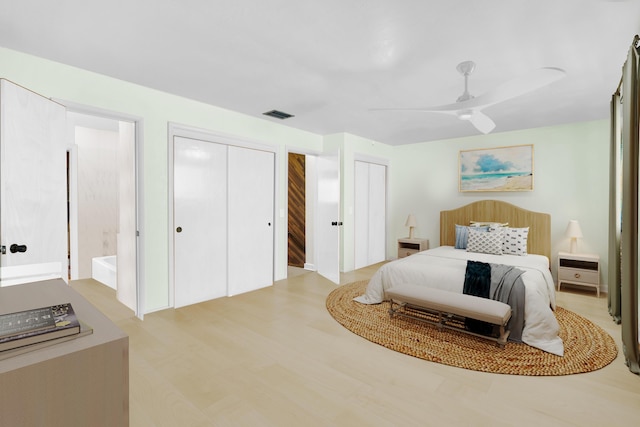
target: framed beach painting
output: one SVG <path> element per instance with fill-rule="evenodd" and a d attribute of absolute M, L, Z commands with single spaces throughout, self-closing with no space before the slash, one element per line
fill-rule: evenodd
<path fill-rule="evenodd" d="M 459 192 L 492 191 L 532 191 L 534 182 L 533 171 L 533 145 L 520 145 L 515 146 L 459 151 Z"/>

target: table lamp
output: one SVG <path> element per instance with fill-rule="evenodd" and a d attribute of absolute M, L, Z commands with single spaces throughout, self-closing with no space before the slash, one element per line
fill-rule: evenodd
<path fill-rule="evenodd" d="M 565 236 L 571 238 L 570 247 L 570 253 L 575 253 L 577 246 L 577 239 L 583 237 L 583 235 L 579 224 L 577 220 L 570 220 L 568 224 L 567 228 L 565 232 Z"/>

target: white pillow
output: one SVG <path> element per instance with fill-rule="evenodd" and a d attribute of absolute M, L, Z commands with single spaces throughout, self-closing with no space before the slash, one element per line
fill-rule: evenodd
<path fill-rule="evenodd" d="M 471 226 L 468 231 L 467 252 L 475 252 L 502 255 L 504 228 L 500 227 L 495 229 L 483 232 L 477 231 Z"/>
<path fill-rule="evenodd" d="M 504 254 L 508 254 L 522 256 L 527 255 L 527 244 L 529 227 L 525 227 L 523 228 L 505 228 L 505 232 L 503 242 L 502 251 Z"/>

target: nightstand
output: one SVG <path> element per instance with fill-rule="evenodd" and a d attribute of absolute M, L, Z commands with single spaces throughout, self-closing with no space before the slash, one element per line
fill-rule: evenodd
<path fill-rule="evenodd" d="M 423 250 L 427 250 L 429 248 L 429 244 L 428 239 L 412 238 L 398 238 L 398 258 L 403 258 Z"/>
<path fill-rule="evenodd" d="M 596 289 L 598 298 L 600 291 L 600 269 L 599 256 L 594 254 L 579 254 L 575 253 L 559 252 L 558 257 L 558 292 L 562 283 L 567 283 L 577 285 L 592 287 Z"/>

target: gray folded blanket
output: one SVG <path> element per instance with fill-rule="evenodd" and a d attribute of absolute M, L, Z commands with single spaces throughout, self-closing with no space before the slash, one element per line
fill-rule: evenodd
<path fill-rule="evenodd" d="M 512 266 L 491 263 L 491 272 L 490 298 L 496 300 L 509 304 L 512 311 L 511 317 L 506 328 L 510 329 L 509 341 L 518 342 L 522 342 L 522 333 L 524 326 L 525 287 L 521 277 L 524 271 Z"/>
<path fill-rule="evenodd" d="M 506 303 L 511 307 L 512 313 L 506 329 L 510 330 L 509 341 L 516 342 L 522 342 L 522 333 L 524 325 L 524 314 L 525 288 L 521 276 L 525 272 L 512 266 L 474 261 L 467 261 L 463 293 L 480 297 L 492 299 Z M 491 332 L 492 325 L 472 319 L 465 319 L 465 326 L 469 329 L 479 333 L 487 334 Z"/>

